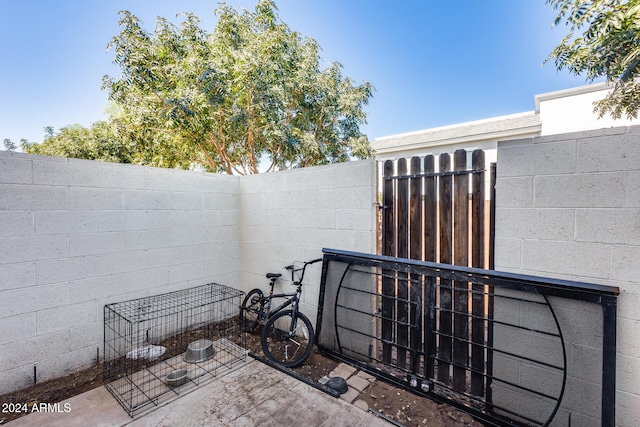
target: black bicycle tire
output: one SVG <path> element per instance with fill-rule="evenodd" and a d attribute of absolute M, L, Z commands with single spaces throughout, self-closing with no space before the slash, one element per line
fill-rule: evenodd
<path fill-rule="evenodd" d="M 250 291 L 245 297 L 242 303 L 240 313 L 240 327 L 243 332 L 250 332 L 254 330 L 257 326 L 261 308 L 260 304 L 252 304 L 251 301 L 253 294 L 257 294 L 262 299 L 264 295 L 261 289 L 255 288 Z M 252 316 L 250 321 L 247 320 L 247 313 L 255 314 L 255 320 Z"/>
<path fill-rule="evenodd" d="M 272 349 L 270 344 L 274 342 L 274 338 L 276 338 L 278 342 L 282 342 L 282 337 L 274 337 L 272 333 L 272 328 L 275 322 L 285 316 L 289 318 L 285 324 L 290 325 L 293 310 L 287 310 L 278 313 L 271 317 L 264 326 L 261 337 L 261 343 L 262 349 L 266 357 L 273 362 L 289 368 L 296 367 L 303 363 L 309 356 L 315 343 L 315 337 L 313 327 L 309 319 L 303 313 L 297 312 L 298 321 L 302 321 L 308 332 L 308 337 L 306 337 L 308 341 L 307 347 L 300 353 L 297 352 L 294 358 L 284 360 L 277 356 L 278 352 Z"/>

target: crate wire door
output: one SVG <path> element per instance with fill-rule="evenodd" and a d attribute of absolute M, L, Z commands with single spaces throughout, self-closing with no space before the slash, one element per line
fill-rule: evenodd
<path fill-rule="evenodd" d="M 157 405 L 162 401 L 173 398 L 215 376 L 221 368 L 230 368 L 246 360 L 245 337 L 239 326 L 239 309 L 244 293 L 238 290 L 219 284 L 212 283 L 179 291 L 106 305 L 104 309 L 104 380 L 107 388 L 129 415 L 133 417 L 152 404 Z M 201 339 L 211 340 L 215 351 L 212 358 L 196 363 L 186 361 L 184 355 L 189 344 Z M 188 371 L 187 383 L 176 388 L 169 383 L 166 375 L 183 369 Z"/>

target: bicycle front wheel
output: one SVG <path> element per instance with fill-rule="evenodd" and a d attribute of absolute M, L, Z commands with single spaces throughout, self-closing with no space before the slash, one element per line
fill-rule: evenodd
<path fill-rule="evenodd" d="M 262 348 L 267 358 L 274 362 L 287 367 L 295 367 L 301 364 L 310 355 L 315 339 L 312 324 L 306 316 L 298 312 L 294 322 L 292 310 L 287 310 L 276 314 L 268 320 L 262 332 L 261 340 Z"/>
<path fill-rule="evenodd" d="M 240 312 L 240 324 L 242 331 L 249 332 L 253 330 L 257 327 L 261 312 L 262 309 L 261 300 L 263 293 L 260 289 L 252 289 L 246 296 L 242 304 Z"/>

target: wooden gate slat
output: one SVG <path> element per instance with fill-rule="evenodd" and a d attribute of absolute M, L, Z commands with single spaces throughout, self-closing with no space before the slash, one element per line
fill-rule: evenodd
<path fill-rule="evenodd" d="M 485 388 L 484 377 L 481 373 L 485 371 L 485 350 L 483 345 L 486 341 L 486 332 L 488 325 L 485 319 L 485 288 L 481 285 L 472 285 L 472 315 L 471 340 L 473 344 L 471 348 L 471 394 L 483 397 Z M 485 197 L 485 172 L 477 172 L 472 177 L 472 236 L 471 240 L 472 248 L 471 252 L 472 256 L 471 267 L 486 268 L 485 261 L 485 212 L 486 208 Z M 484 170 L 485 164 L 485 158 L 483 150 L 475 150 L 472 154 L 472 168 L 478 171 Z"/>
<path fill-rule="evenodd" d="M 438 329 L 440 333 L 438 345 L 438 380 L 446 384 L 450 384 L 450 364 L 452 353 L 452 342 L 450 337 L 452 333 L 452 301 L 451 280 L 440 279 L 439 305 L 440 307 Z M 452 176 L 440 176 L 438 188 L 439 194 L 439 254 L 441 263 L 452 263 Z M 450 171 L 451 163 L 450 156 L 446 153 L 439 155 L 439 168 L 440 172 Z"/>
<path fill-rule="evenodd" d="M 409 180 L 409 252 L 410 258 L 420 260 L 422 259 L 422 212 L 423 208 L 422 191 L 422 184 L 423 178 L 415 175 L 421 175 L 421 160 L 418 156 L 411 157 L 410 166 L 411 174 L 415 176 Z M 410 298 L 409 311 L 410 335 L 411 363 L 412 370 L 415 370 L 419 363 L 419 354 L 422 350 L 421 329 L 418 324 L 422 312 L 421 305 L 424 299 L 422 295 L 422 284 L 409 276 L 409 294 Z"/>
<path fill-rule="evenodd" d="M 395 279 L 393 276 L 394 272 L 382 270 L 382 277 L 381 326 L 381 334 L 383 343 L 382 350 L 382 358 L 385 363 L 390 363 L 392 358 L 392 351 L 393 333 L 393 320 L 395 313 Z M 395 219 L 395 201 L 394 182 L 391 178 L 394 174 L 394 163 L 390 160 L 384 161 L 383 172 L 384 179 L 383 190 L 383 255 L 395 256 L 395 239 L 396 234 Z"/>
<path fill-rule="evenodd" d="M 436 177 L 427 175 L 435 172 L 435 159 L 433 155 L 428 155 L 424 157 L 423 165 L 424 172 L 427 176 L 424 178 L 424 226 L 422 239 L 423 243 L 424 260 L 435 262 L 437 261 L 437 252 L 438 242 L 437 223 L 438 206 Z M 424 351 L 426 356 L 425 369 L 428 378 L 434 378 L 435 372 L 435 368 L 434 358 L 436 346 L 436 337 L 434 333 L 435 323 L 435 315 L 431 310 L 427 310 L 426 307 L 430 307 L 435 305 L 436 290 L 435 279 L 425 283 L 423 311 L 424 319 L 423 341 L 425 345 Z"/>
<path fill-rule="evenodd" d="M 429 261 L 436 262 L 437 246 L 437 221 L 438 207 L 437 192 L 436 177 L 432 176 L 426 176 L 424 182 L 425 214 L 425 219 L 423 235 L 424 256 L 424 260 Z M 429 155 L 424 158 L 424 174 L 433 174 L 435 171 L 435 159 L 433 155 Z"/>
<path fill-rule="evenodd" d="M 453 370 L 453 389 L 459 391 L 466 391 L 466 367 L 468 363 L 469 315 L 469 283 L 465 281 L 454 281 L 454 329 L 453 356 L 454 365 Z M 454 176 L 454 203 L 453 207 L 454 225 L 454 265 L 468 266 L 469 214 L 469 175 L 463 174 Z M 462 171 L 466 170 L 467 155 L 466 150 L 457 150 L 454 154 L 454 171 Z"/>
<path fill-rule="evenodd" d="M 397 316 L 396 320 L 397 340 L 398 345 L 397 350 L 397 363 L 400 368 L 406 368 L 406 348 L 408 345 L 408 328 L 407 326 L 409 318 L 407 301 L 409 296 L 408 281 L 408 274 L 403 272 L 397 272 Z M 399 179 L 397 186 L 397 256 L 403 258 L 409 258 L 409 179 Z M 407 168 L 406 159 L 402 158 L 397 161 L 397 172 L 399 176 L 407 176 Z"/>

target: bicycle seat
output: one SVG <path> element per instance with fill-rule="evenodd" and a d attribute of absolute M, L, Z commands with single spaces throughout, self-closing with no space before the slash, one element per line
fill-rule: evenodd
<path fill-rule="evenodd" d="M 282 274 L 280 273 L 267 273 L 265 277 L 270 279 L 273 278 L 278 278 L 282 276 Z"/>

